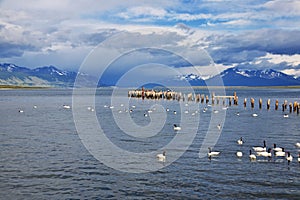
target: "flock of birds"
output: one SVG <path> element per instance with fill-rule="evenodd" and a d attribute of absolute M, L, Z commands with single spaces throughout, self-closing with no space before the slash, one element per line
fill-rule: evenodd
<path fill-rule="evenodd" d="M 266 146 L 266 142 L 264 139 L 263 144 L 263 146 L 253 146 L 249 151 L 249 157 L 250 161 L 256 161 L 257 157 L 263 157 L 271 159 L 273 156 L 277 158 L 285 158 L 288 162 L 288 163 L 292 162 L 293 158 L 293 157 L 289 151 L 286 152 L 284 147 L 277 147 L 277 146 L 274 142 L 273 147 L 274 148 L 267 148 Z M 213 151 L 211 150 L 213 149 L 209 148 L 208 154 L 207 154 L 209 158 L 217 156 L 219 156 L 220 152 L 218 151 Z M 239 158 L 243 157 L 243 152 L 241 151 L 237 151 L 235 155 Z M 239 145 L 243 145 L 244 143 L 244 141 L 242 137 L 237 141 L 238 146 Z M 298 148 L 300 148 L 300 142 L 298 142 L 294 145 Z M 300 152 L 299 152 L 297 160 L 300 164 Z"/>
<path fill-rule="evenodd" d="M 258 156 L 259 157 L 263 157 L 271 159 L 272 157 L 281 158 L 285 158 L 288 162 L 289 163 L 293 161 L 293 157 L 291 153 L 289 151 L 285 151 L 285 147 L 279 147 L 278 148 L 276 144 L 273 144 L 273 148 L 267 148 L 266 146 L 266 142 L 264 139 L 263 144 L 263 146 L 253 146 L 249 151 L 249 157 L 250 161 L 256 161 Z M 209 159 L 219 156 L 221 152 L 219 151 L 213 151 L 211 147 L 210 148 L 209 146 L 207 155 Z M 156 157 L 159 161 L 164 162 L 166 161 L 166 150 L 161 153 L 156 155 Z M 181 127 L 176 124 L 173 124 L 173 130 L 176 131 L 180 131 Z M 238 151 L 237 150 L 236 155 L 239 159 L 243 157 L 243 153 L 242 151 Z M 243 145 L 244 141 L 242 137 L 236 141 L 238 145 Z M 71 106 L 65 104 L 61 106 L 64 109 L 71 109 Z M 125 112 L 133 112 L 133 109 L 137 107 L 133 105 L 131 110 L 125 110 Z M 94 108 L 89 106 L 87 109 L 92 112 L 96 111 L 95 110 Z M 151 113 L 152 111 L 153 110 L 149 110 L 143 114 L 145 115 L 143 116 L 147 117 L 147 113 Z M 109 108 L 112 109 L 115 107 L 113 106 L 104 105 L 105 108 Z M 300 148 L 300 142 L 295 143 L 296 148 Z M 300 164 L 300 149 L 297 160 Z M 18 113 L 23 113 L 24 111 L 25 110 L 19 109 Z M 204 113 L 208 110 L 206 106 L 203 110 Z M 254 117 L 259 116 L 255 113 L 251 115 Z M 217 127 L 220 131 L 221 128 L 220 123 Z M 34 105 L 33 108 L 37 110 L 37 105 Z M 177 115 L 177 112 L 173 110 L 173 114 Z M 168 112 L 171 110 L 167 107 L 166 111 Z M 289 117 L 285 113 L 284 117 Z M 217 113 L 216 109 L 212 112 Z M 121 103 L 121 107 L 125 106 Z M 189 111 L 184 112 L 187 114 L 188 112 Z M 239 115 L 239 112 L 235 114 Z"/>

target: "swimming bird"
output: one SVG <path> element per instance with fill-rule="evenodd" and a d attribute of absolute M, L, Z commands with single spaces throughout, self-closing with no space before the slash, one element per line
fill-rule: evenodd
<path fill-rule="evenodd" d="M 221 129 L 221 125 L 219 123 L 217 127 L 220 131 Z"/>
<path fill-rule="evenodd" d="M 70 109 L 72 107 L 68 105 L 63 105 L 63 108 L 66 109 Z"/>
<path fill-rule="evenodd" d="M 281 151 L 275 151 L 275 153 L 274 153 L 276 157 L 283 157 L 287 154 L 284 152 L 284 148 L 282 148 Z"/>
<path fill-rule="evenodd" d="M 298 148 L 300 148 L 300 142 L 296 142 L 298 143 L 295 143 L 295 146 Z"/>
<path fill-rule="evenodd" d="M 286 159 L 288 162 L 288 163 L 292 162 L 293 158 L 291 154 L 289 153 L 291 152 L 287 152 L 287 156 Z"/>
<path fill-rule="evenodd" d="M 282 148 L 281 151 L 274 151 L 275 156 L 278 157 L 284 157 L 286 153 L 284 152 L 284 148 Z"/>
<path fill-rule="evenodd" d="M 266 144 L 265 139 L 263 142 L 264 146 L 262 147 L 252 147 L 253 150 L 257 152 L 261 152 L 266 151 Z"/>
<path fill-rule="evenodd" d="M 208 155 L 209 158 L 216 156 L 217 156 L 221 153 L 218 151 L 212 151 L 211 147 L 209 147 L 208 150 L 209 150 Z"/>
<path fill-rule="evenodd" d="M 176 125 L 175 123 L 173 126 L 173 128 L 176 132 L 177 131 L 181 130 L 181 127 Z"/>
<path fill-rule="evenodd" d="M 284 118 L 288 118 L 290 116 L 288 114 L 284 114 L 283 116 Z"/>
<path fill-rule="evenodd" d="M 243 154 L 241 151 L 237 151 L 236 154 L 237 157 L 240 158 L 244 155 Z"/>
<path fill-rule="evenodd" d="M 275 142 L 273 145 L 273 150 L 279 152 L 283 151 L 284 148 L 278 147 L 277 148 Z"/>
<path fill-rule="evenodd" d="M 251 161 L 255 161 L 256 159 L 256 155 L 252 154 L 252 151 L 250 149 L 249 158 Z"/>
<path fill-rule="evenodd" d="M 33 108 L 36 109 L 37 107 L 37 105 L 34 105 Z"/>
<path fill-rule="evenodd" d="M 299 164 L 300 162 L 300 154 L 299 152 L 298 159 Z"/>
<path fill-rule="evenodd" d="M 166 158 L 166 153 L 164 150 L 163 153 L 159 154 L 156 155 L 157 159 L 162 162 L 165 162 Z"/>
<path fill-rule="evenodd" d="M 20 113 L 21 113 L 25 112 L 22 110 L 17 111 Z"/>
<path fill-rule="evenodd" d="M 269 148 L 268 151 L 257 152 L 257 156 L 267 157 L 271 158 L 272 157 L 271 148 Z"/>
<path fill-rule="evenodd" d="M 238 116 L 241 114 L 238 112 L 235 114 Z"/>
<path fill-rule="evenodd" d="M 176 111 L 173 112 L 176 116 L 177 112 Z"/>
<path fill-rule="evenodd" d="M 240 146 L 241 145 L 244 143 L 243 138 L 241 136 L 239 140 L 237 140 L 237 142 Z"/>
<path fill-rule="evenodd" d="M 254 117 L 257 117 L 259 115 L 255 113 L 251 115 Z"/>

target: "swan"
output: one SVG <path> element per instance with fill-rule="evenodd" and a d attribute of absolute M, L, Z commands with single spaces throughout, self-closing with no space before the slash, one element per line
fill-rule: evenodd
<path fill-rule="evenodd" d="M 242 145 L 244 142 L 242 136 L 238 141 L 237 139 L 237 143 L 240 145 Z"/>
<path fill-rule="evenodd" d="M 272 145 L 274 146 L 273 149 L 275 151 L 280 152 L 284 150 L 284 148 L 278 147 L 277 148 L 275 143 Z"/>
<path fill-rule="evenodd" d="M 271 148 L 269 148 L 268 151 L 258 152 L 257 151 L 257 156 L 270 157 L 268 158 L 272 157 Z"/>
<path fill-rule="evenodd" d="M 300 154 L 299 152 L 298 159 L 299 164 L 300 162 Z"/>
<path fill-rule="evenodd" d="M 255 161 L 256 159 L 256 155 L 252 154 L 252 151 L 250 149 L 249 158 L 251 161 Z"/>
<path fill-rule="evenodd" d="M 169 112 L 169 108 L 167 108 L 166 111 Z"/>
<path fill-rule="evenodd" d="M 237 157 L 240 158 L 244 155 L 243 154 L 241 151 L 237 151 L 236 154 Z"/>
<path fill-rule="evenodd" d="M 300 148 L 300 142 L 296 142 L 298 143 L 295 143 L 295 146 L 298 148 Z"/>
<path fill-rule="evenodd" d="M 293 158 L 291 154 L 289 153 L 291 152 L 287 152 L 287 156 L 286 159 L 288 162 L 292 162 Z"/>
<path fill-rule="evenodd" d="M 284 118 L 288 118 L 290 116 L 288 114 L 284 114 L 283 116 Z"/>
<path fill-rule="evenodd" d="M 259 115 L 255 113 L 251 115 L 254 117 L 257 117 Z"/>
<path fill-rule="evenodd" d="M 68 105 L 63 105 L 63 108 L 65 109 L 69 109 L 72 108 Z"/>
<path fill-rule="evenodd" d="M 175 123 L 173 126 L 173 127 L 175 131 L 177 131 L 181 130 L 181 127 L 176 125 Z"/>
<path fill-rule="evenodd" d="M 164 150 L 163 153 L 159 154 L 156 155 L 157 159 L 162 162 L 165 162 L 166 158 L 166 153 Z"/>
<path fill-rule="evenodd" d="M 217 110 L 212 111 L 216 114 L 220 112 Z"/>
<path fill-rule="evenodd" d="M 235 114 L 238 116 L 241 114 L 238 112 Z"/>
<path fill-rule="evenodd" d="M 210 158 L 214 156 L 217 156 L 221 153 L 217 151 L 212 151 L 211 147 L 207 148 L 209 149 L 208 156 Z"/>
<path fill-rule="evenodd" d="M 252 147 L 253 150 L 257 152 L 261 152 L 266 151 L 266 144 L 265 139 L 263 142 L 264 146 L 262 147 Z"/>
<path fill-rule="evenodd" d="M 34 105 L 33 108 L 36 109 L 37 107 L 37 105 Z"/>
<path fill-rule="evenodd" d="M 284 148 L 283 147 L 281 151 L 275 151 L 275 156 L 278 157 L 283 157 L 287 154 L 284 152 Z"/>

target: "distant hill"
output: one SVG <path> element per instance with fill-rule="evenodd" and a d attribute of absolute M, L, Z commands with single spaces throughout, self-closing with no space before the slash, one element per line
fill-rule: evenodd
<path fill-rule="evenodd" d="M 47 66 L 31 69 L 14 65 L 14 64 L 5 63 L 0 65 L 0 85 L 26 86 L 51 87 L 73 87 L 77 75 L 80 79 L 81 85 L 87 87 L 92 85 L 92 81 L 95 81 L 95 78 L 89 75 L 81 73 L 82 74 L 77 74 L 76 72 L 61 70 L 53 66 Z"/>
<path fill-rule="evenodd" d="M 31 69 L 14 65 L 14 64 L 5 63 L 0 65 L 0 85 L 23 86 L 46 87 L 73 87 L 76 78 L 81 80 L 79 87 L 93 87 L 95 82 L 99 80 L 97 78 L 87 74 L 63 70 L 61 70 L 53 66 L 47 66 Z M 289 86 L 300 85 L 300 78 L 293 78 L 295 77 L 271 69 L 261 70 L 247 70 L 236 68 L 229 68 L 217 75 L 204 80 L 199 76 L 195 74 L 188 74 L 175 77 L 168 80 L 164 80 L 165 86 L 184 86 L 183 81 L 184 82 L 193 86 L 218 85 L 218 80 L 223 80 L 224 86 Z M 158 87 L 159 85 L 150 82 L 146 87 Z M 114 86 L 107 83 L 101 83 L 97 86 Z M 106 80 L 110 80 L 109 76 Z"/>

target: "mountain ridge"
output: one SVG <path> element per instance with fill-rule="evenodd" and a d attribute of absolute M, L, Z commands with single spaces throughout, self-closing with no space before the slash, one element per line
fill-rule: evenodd
<path fill-rule="evenodd" d="M 73 87 L 76 79 L 80 79 L 80 83 L 79 87 L 93 87 L 98 79 L 90 75 L 66 70 L 61 70 L 54 66 L 45 66 L 32 69 L 22 67 L 9 63 L 0 63 L 0 85 L 24 86 L 47 87 Z M 294 76 L 285 74 L 281 72 L 271 69 L 257 70 L 241 69 L 237 67 L 229 68 L 216 75 L 204 80 L 201 76 L 191 73 L 174 77 L 166 82 L 170 85 L 178 86 L 182 85 L 183 80 L 187 82 L 192 86 L 215 86 L 220 85 L 220 80 L 223 81 L 224 86 L 291 86 L 300 85 L 300 78 L 295 78 Z M 98 83 L 98 87 L 113 86 L 115 85 L 106 84 L 101 82 L 102 83 Z"/>

